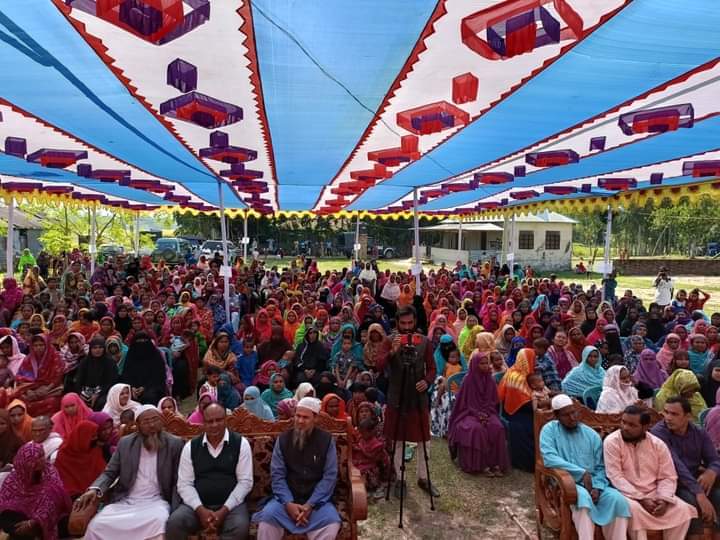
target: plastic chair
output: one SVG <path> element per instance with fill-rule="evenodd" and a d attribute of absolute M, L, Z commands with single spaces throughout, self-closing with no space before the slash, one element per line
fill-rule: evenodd
<path fill-rule="evenodd" d="M 458 373 L 451 375 L 447 380 L 446 384 L 446 388 L 451 389 L 453 384 L 457 385 L 458 391 L 461 386 L 464 379 L 467 373 L 467 369 Z"/>
<path fill-rule="evenodd" d="M 706 408 L 699 413 L 698 419 L 698 423 L 703 429 L 705 426 L 705 422 L 707 415 L 711 409 L 712 408 Z"/>
<path fill-rule="evenodd" d="M 583 393 L 582 399 L 585 405 L 590 408 L 594 410 L 596 408 L 600 395 L 602 391 L 602 386 L 594 386 L 586 389 Z"/>

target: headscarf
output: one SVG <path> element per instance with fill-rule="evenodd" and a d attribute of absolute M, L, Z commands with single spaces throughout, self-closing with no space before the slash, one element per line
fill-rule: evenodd
<path fill-rule="evenodd" d="M 105 341 L 105 352 L 107 356 L 113 360 L 119 374 L 123 375 L 128 348 L 118 336 L 112 336 Z M 117 345 L 118 351 L 119 359 L 112 354 L 109 349 L 112 344 Z"/>
<path fill-rule="evenodd" d="M 71 501 L 64 489 L 62 481 L 55 467 L 47 461 L 42 471 L 40 483 L 33 483 L 33 474 L 39 462 L 45 460 L 45 456 L 43 446 L 35 443 L 28 443 L 18 450 L 13 463 L 14 469 L 4 481 L 0 490 L 0 511 L 12 511 L 20 513 L 38 522 L 42 530 L 42 539 L 47 540 L 58 540 L 58 524 L 61 518 L 69 514 L 71 507 Z"/>
<path fill-rule="evenodd" d="M 8 367 L 15 376 L 19 368 L 25 357 L 20 351 L 17 339 L 12 335 L 9 334 L 0 338 L 0 344 L 4 341 L 9 339 L 11 341 L 12 345 L 11 355 L 7 359 L 8 363 Z"/>
<path fill-rule="evenodd" d="M 673 333 L 669 333 L 665 338 L 665 342 L 660 350 L 657 354 L 657 359 L 660 363 L 663 368 L 667 370 L 672 360 L 675 351 L 669 348 L 668 343 L 667 344 L 668 339 L 676 339 L 681 342 L 680 335 Z M 679 348 L 682 348 L 680 344 Z"/>
<path fill-rule="evenodd" d="M 271 332 L 272 328 L 272 321 L 270 316 L 266 309 L 261 308 L 255 318 L 254 322 L 255 328 L 254 330 L 258 338 L 258 343 L 264 342 L 270 339 Z M 259 315 L 263 314 L 267 317 L 265 323 L 261 323 Z"/>
<path fill-rule="evenodd" d="M 532 400 L 532 392 L 527 382 L 527 376 L 535 371 L 535 362 L 534 351 L 530 349 L 522 349 L 517 355 L 516 360 L 512 366 L 508 368 L 498 386 L 498 398 L 503 401 L 504 410 L 509 414 L 514 414 L 522 407 Z"/>
<path fill-rule="evenodd" d="M 18 287 L 17 280 L 12 277 L 7 277 L 3 279 L 3 290 L 0 294 L 0 306 L 8 311 L 12 315 L 19 307 L 22 301 L 23 293 L 22 289 Z"/>
<path fill-rule="evenodd" d="M 478 324 L 471 329 L 468 333 L 465 341 L 461 349 L 462 354 L 465 358 L 469 358 L 476 347 L 476 341 L 478 335 L 484 332 L 484 328 Z"/>
<path fill-rule="evenodd" d="M 106 464 L 102 448 L 93 443 L 93 439 L 97 434 L 99 428 L 97 424 L 91 421 L 83 420 L 77 424 L 71 432 L 63 437 L 64 441 L 58 451 L 55 466 L 63 482 L 66 491 L 72 498 L 85 492 L 88 488 L 100 475 L 105 470 Z"/>
<path fill-rule="evenodd" d="M 658 410 L 662 410 L 667 399 L 673 396 L 677 396 L 689 392 L 694 392 L 688 400 L 691 406 L 693 421 L 698 422 L 700 412 L 708 407 L 700 392 L 700 385 L 696 376 L 692 371 L 685 369 L 676 369 L 668 378 L 662 386 L 655 397 L 655 405 Z"/>
<path fill-rule="evenodd" d="M 339 404 L 339 410 L 337 416 L 333 417 L 339 420 L 346 420 L 348 417 L 346 412 L 346 408 L 345 403 L 338 395 L 331 393 L 325 396 L 322 400 L 321 405 L 321 410 L 327 414 L 329 414 L 327 410 L 328 403 L 333 399 L 337 399 Z"/>
<path fill-rule="evenodd" d="M 308 382 L 304 382 L 299 384 L 296 390 L 294 395 L 294 399 L 299 402 L 303 398 L 311 394 L 315 395 L 315 390 L 312 384 Z"/>
<path fill-rule="evenodd" d="M 615 413 L 622 412 L 626 407 L 635 403 L 638 399 L 638 394 L 637 389 L 631 384 L 625 387 L 620 380 L 620 374 L 623 369 L 628 370 L 624 365 L 613 365 L 606 371 L 603 383 L 603 388 L 598 401 L 596 412 Z"/>
<path fill-rule="evenodd" d="M 126 388 L 130 391 L 131 389 L 129 384 L 119 383 L 112 386 L 108 392 L 106 402 L 102 412 L 108 414 L 113 420 L 114 425 L 120 425 L 120 415 L 126 410 L 130 409 L 137 413 L 141 405 L 137 402 L 132 400 L 132 395 L 124 406 L 120 404 L 120 393 Z"/>
<path fill-rule="evenodd" d="M 511 340 L 510 349 L 508 355 L 506 359 L 506 364 L 508 367 L 512 367 L 516 361 L 517 356 L 520 351 L 525 348 L 526 342 L 525 338 L 520 336 L 516 336 Z"/>
<path fill-rule="evenodd" d="M 508 341 L 505 337 L 505 333 L 509 330 L 513 330 L 513 337 L 515 337 L 515 332 L 514 327 L 510 324 L 505 324 L 499 331 L 495 340 L 495 349 L 503 355 L 503 359 L 507 357 L 510 351 L 512 340 L 512 338 Z"/>
<path fill-rule="evenodd" d="M 271 409 L 260 397 L 260 390 L 255 386 L 250 386 L 245 389 L 243 396 L 244 400 L 241 406 L 256 416 L 264 420 L 273 421 L 275 420 Z M 249 396 L 252 399 L 248 401 Z"/>
<path fill-rule="evenodd" d="M 705 419 L 705 429 L 713 442 L 716 448 L 720 447 L 720 387 L 715 396 L 715 401 L 716 405 L 710 409 Z"/>
<path fill-rule="evenodd" d="M 720 383 L 716 381 L 712 378 L 712 373 L 714 368 L 720 368 L 720 359 L 715 359 L 708 363 L 704 370 L 704 374 L 702 380 L 702 395 L 708 406 L 713 407 L 718 404 L 715 400 L 718 389 L 720 389 Z"/>
<path fill-rule="evenodd" d="M 481 352 L 489 353 L 496 350 L 495 345 L 495 339 L 493 334 L 489 332 L 481 332 L 476 336 L 475 341 L 475 348 Z"/>
<path fill-rule="evenodd" d="M 270 377 L 270 386 L 261 394 L 261 398 L 267 403 L 273 413 L 274 417 L 277 417 L 277 406 L 280 401 L 289 398 L 293 398 L 293 394 L 287 387 L 283 387 L 283 390 L 276 393 L 272 387 L 272 383 L 276 377 L 283 377 L 278 373 L 276 373 Z"/>
<path fill-rule="evenodd" d="M 59 357 L 57 350 L 51 345 L 47 336 L 40 334 L 32 337 L 31 342 L 37 339 L 42 339 L 45 343 L 45 351 L 42 358 L 37 358 L 31 344 L 30 352 L 21 363 L 16 376 L 16 382 L 21 383 L 36 383 L 46 385 L 51 385 L 58 384 L 62 378 L 64 371 L 64 367 Z"/>
<path fill-rule="evenodd" d="M 598 386 L 602 386 L 605 376 L 605 371 L 602 367 L 600 358 L 596 363 L 595 367 L 591 367 L 586 361 L 592 351 L 599 352 L 595 346 L 586 346 L 583 350 L 581 363 L 570 371 L 562 382 L 562 389 L 567 395 L 581 397 L 584 391 L 592 387 Z"/>
<path fill-rule="evenodd" d="M 689 337 L 688 342 L 689 340 L 688 354 L 690 362 L 690 369 L 697 375 L 702 374 L 711 356 L 709 348 L 708 346 L 704 352 L 695 351 L 693 347 L 695 340 L 700 339 L 705 340 L 707 345 L 707 338 L 701 334 L 694 334 Z"/>
<path fill-rule="evenodd" d="M 279 417 L 282 415 L 288 418 L 294 417 L 297 404 L 294 398 L 287 398 L 280 401 L 277 406 L 278 416 Z"/>
<path fill-rule="evenodd" d="M 657 360 L 656 355 L 651 349 L 644 349 L 639 355 L 639 360 L 633 376 L 635 383 L 642 383 L 646 384 L 653 389 L 659 389 L 668 377 L 667 373 L 661 366 Z"/>
<path fill-rule="evenodd" d="M 14 433 L 20 438 L 23 443 L 30 441 L 32 437 L 32 424 L 33 418 L 28 413 L 27 405 L 22 401 L 18 399 L 14 399 L 6 408 L 9 413 L 13 408 L 18 407 L 22 408 L 25 413 L 22 423 L 18 426 L 12 426 Z"/>
<path fill-rule="evenodd" d="M 61 398 L 61 408 L 59 412 L 55 413 L 52 417 L 53 427 L 53 431 L 57 433 L 64 439 L 79 423 L 87 419 L 91 415 L 92 411 L 84 402 L 78 394 L 74 393 L 68 393 Z M 65 411 L 65 407 L 73 403 L 76 407 L 76 414 L 70 417 Z"/>
<path fill-rule="evenodd" d="M 195 425 L 200 425 L 204 423 L 204 409 L 201 409 L 201 405 L 204 398 L 206 397 L 210 399 L 210 404 L 209 402 L 207 406 L 213 403 L 217 403 L 213 395 L 208 392 L 201 392 L 198 398 L 196 407 L 192 413 L 188 417 L 188 423 Z"/>
<path fill-rule="evenodd" d="M 370 368 L 375 368 L 379 361 L 387 358 L 391 351 L 392 343 L 390 339 L 388 338 L 382 325 L 373 322 L 368 329 L 368 340 L 364 347 L 364 364 Z M 371 338 L 373 333 L 379 334 L 381 338 L 379 342 L 374 342 Z"/>
<path fill-rule="evenodd" d="M 66 341 L 60 352 L 60 356 L 64 364 L 64 371 L 67 373 L 75 369 L 79 362 L 80 357 L 88 354 L 89 348 L 84 336 L 78 332 L 74 332 L 67 335 L 68 341 L 71 336 L 75 337 L 79 340 L 80 346 L 78 353 L 72 353 L 66 339 Z"/>

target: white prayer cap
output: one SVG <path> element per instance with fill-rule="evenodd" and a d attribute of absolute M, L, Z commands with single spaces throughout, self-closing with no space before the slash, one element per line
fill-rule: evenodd
<path fill-rule="evenodd" d="M 137 407 L 136 415 L 136 419 L 139 419 L 141 415 L 149 411 L 153 411 L 158 414 L 161 415 L 161 413 L 159 409 L 155 406 L 150 404 L 144 404 L 146 405 L 141 405 L 138 409 Z"/>
<path fill-rule="evenodd" d="M 556 411 L 562 409 L 568 406 L 572 406 L 573 402 L 571 398 L 564 394 L 559 394 L 552 398 L 551 405 L 552 411 Z"/>
<path fill-rule="evenodd" d="M 318 414 L 321 408 L 321 401 L 316 398 L 307 396 L 301 399 L 297 404 L 297 408 L 302 408 L 300 407 L 306 408 L 312 411 L 313 413 Z"/>

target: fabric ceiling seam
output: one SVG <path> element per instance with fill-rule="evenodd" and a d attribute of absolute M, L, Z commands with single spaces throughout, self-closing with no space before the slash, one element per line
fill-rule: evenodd
<path fill-rule="evenodd" d="M 81 21 L 73 19 L 70 15 L 72 10 L 72 6 L 66 6 L 62 0 L 51 0 L 67 21 L 77 32 L 107 67 L 123 85 L 132 97 L 148 110 L 165 129 L 178 140 L 195 159 L 205 167 L 213 178 L 229 186 L 230 191 L 245 208 L 247 206 L 231 183 L 220 177 L 201 159 L 197 156 L 184 139 L 167 120 L 157 113 L 145 97 L 140 95 L 120 68 L 115 65 L 115 59 L 110 57 L 102 40 L 91 35 L 85 30 L 85 26 Z"/>
<path fill-rule="evenodd" d="M 562 142 L 563 137 L 572 137 L 603 125 L 617 121 L 617 117 L 604 120 L 597 124 L 592 124 L 592 122 L 605 116 L 611 116 L 624 107 L 631 106 L 633 102 L 645 99 L 654 93 L 663 91 L 671 86 L 685 81 L 695 74 L 712 68 L 720 62 L 720 56 L 709 61 L 627 100 L 613 107 L 581 121 L 559 132 L 554 133 L 513 152 L 471 168 L 467 169 L 453 177 L 447 177 L 439 181 L 413 186 L 419 188 L 427 188 L 450 182 L 471 178 L 475 172 L 487 172 L 487 170 L 505 165 L 522 154 L 532 149 L 540 151 L 557 142 Z M 720 80 L 720 76 L 690 87 L 652 103 L 654 105 L 696 89 Z M 391 206 L 408 197 L 411 191 L 401 197 L 386 205 Z M 585 160 L 606 150 L 587 156 Z M 632 144 L 643 139 L 628 142 L 627 144 Z M 534 174 L 541 171 L 534 171 L 529 174 Z M 577 133 L 572 131 L 581 128 Z M 707 118 L 707 116 L 696 121 Z"/>
<path fill-rule="evenodd" d="M 247 51 L 245 57 L 249 60 L 250 64 L 249 68 L 251 72 L 250 82 L 253 87 L 253 91 L 256 97 L 258 112 L 267 152 L 269 156 L 271 172 L 275 185 L 274 200 L 275 198 L 275 208 L 280 209 L 279 198 L 279 193 L 280 185 L 277 173 L 271 132 L 269 126 L 269 121 L 267 114 L 257 51 L 254 22 L 252 14 L 252 0 L 244 0 L 241 7 L 237 11 L 243 20 L 243 24 L 238 30 L 246 36 L 245 40 Z M 242 30 L 247 27 L 245 31 Z"/>
<path fill-rule="evenodd" d="M 97 152 L 136 169 L 155 178 L 167 181 L 181 186 L 187 191 L 205 203 L 214 206 L 196 193 L 186 187 L 186 184 L 148 171 L 140 166 L 118 157 L 109 152 L 94 145 L 40 117 L 22 108 L 0 96 L 0 104 L 4 104 L 19 114 L 32 119 L 45 126 L 75 141 L 92 149 Z"/>
<path fill-rule="evenodd" d="M 393 174 L 393 178 L 399 172 L 412 165 L 421 161 L 428 156 L 436 149 L 445 144 L 491 110 L 522 88 L 530 81 L 551 66 L 558 60 L 562 58 L 576 46 L 581 43 L 625 8 L 632 3 L 632 0 L 625 0 L 621 6 L 601 17 L 598 23 L 592 27 L 584 31 L 582 37 L 562 47 L 558 55 L 545 61 L 527 76 L 501 94 L 498 98 L 477 114 L 467 125 L 451 134 L 428 150 L 418 160 L 399 167 Z M 380 182 L 365 192 L 369 192 L 376 186 L 387 182 L 391 178 Z M 348 158 L 348 162 L 357 153 L 357 147 Z M 348 207 L 360 197 L 354 196 Z M 332 182 L 336 181 L 337 175 L 326 187 L 332 187 Z M 404 80 L 411 68 L 402 75 Z M 388 102 L 393 97 L 388 95 Z M 367 128 L 372 129 L 372 125 Z M 358 145 L 362 144 L 361 140 Z"/>

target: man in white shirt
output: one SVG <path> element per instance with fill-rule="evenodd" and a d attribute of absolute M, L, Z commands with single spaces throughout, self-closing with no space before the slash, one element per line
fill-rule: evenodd
<path fill-rule="evenodd" d="M 47 416 L 40 416 L 33 419 L 31 427 L 32 440 L 36 443 L 42 445 L 45 453 L 45 457 L 48 462 L 54 463 L 56 459 L 58 451 L 63 442 L 63 440 L 58 433 L 52 431 L 53 424 L 51 419 Z"/>
<path fill-rule="evenodd" d="M 199 436 L 186 443 L 180 457 L 177 490 L 183 502 L 171 515 L 166 525 L 166 540 L 183 540 L 196 533 L 202 528 L 213 529 L 221 540 L 246 539 L 249 533 L 249 516 L 245 500 L 253 486 L 253 473 L 252 452 L 248 441 L 242 436 L 226 429 L 226 409 L 218 404 L 211 404 L 204 411 L 204 435 Z"/>
<path fill-rule="evenodd" d="M 671 304 L 674 285 L 672 278 L 667 274 L 667 268 L 661 267 L 658 275 L 654 283 L 656 290 L 655 302 L 662 308 L 663 308 Z"/>

